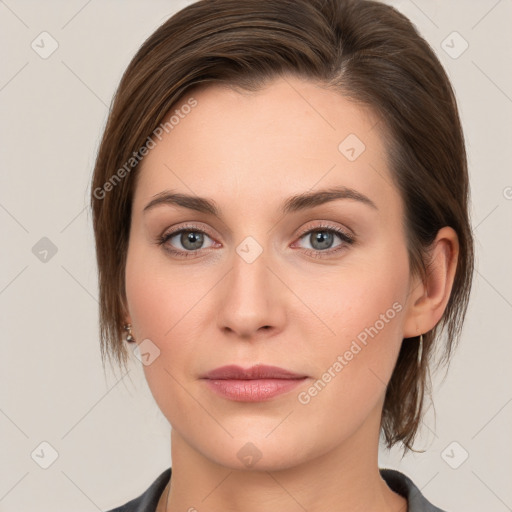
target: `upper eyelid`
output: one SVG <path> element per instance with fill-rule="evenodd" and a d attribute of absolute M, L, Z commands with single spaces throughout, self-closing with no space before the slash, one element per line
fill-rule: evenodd
<path fill-rule="evenodd" d="M 322 225 L 315 226 L 307 228 L 301 231 L 298 236 L 301 237 L 313 231 L 318 231 L 323 230 L 337 232 L 337 234 L 344 234 L 354 239 L 355 235 L 350 229 L 343 227 L 333 225 L 329 222 L 325 221 Z"/>
<path fill-rule="evenodd" d="M 194 232 L 195 231 L 203 233 L 211 237 L 212 237 L 208 231 L 208 230 L 203 228 L 199 226 L 196 226 L 192 224 L 188 224 L 190 225 L 181 226 L 175 229 L 174 228 L 168 232 L 166 230 L 162 236 L 164 237 L 173 236 L 174 236 L 184 231 L 190 231 Z"/>
<path fill-rule="evenodd" d="M 320 221 L 323 225 L 314 226 L 306 228 L 300 231 L 300 236 L 314 230 L 327 229 L 325 230 L 332 229 L 330 230 L 338 229 L 352 233 L 350 229 L 332 225 L 330 221 Z M 178 233 L 182 231 L 191 231 L 196 230 L 202 232 L 209 235 L 209 230 L 199 225 L 196 225 L 193 223 L 183 225 L 169 231 L 168 233 L 164 231 L 164 237 L 168 234 L 174 234 Z"/>

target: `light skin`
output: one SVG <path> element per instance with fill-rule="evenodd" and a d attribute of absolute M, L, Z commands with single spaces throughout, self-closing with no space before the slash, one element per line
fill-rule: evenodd
<path fill-rule="evenodd" d="M 378 442 L 385 387 L 391 376 L 402 341 L 428 331 L 440 321 L 451 291 L 458 252 L 457 236 L 449 226 L 440 230 L 432 248 L 433 267 L 425 282 L 411 274 L 403 225 L 403 203 L 388 168 L 378 120 L 371 111 L 309 81 L 290 76 L 273 81 L 256 93 L 242 93 L 212 85 L 192 92 L 198 105 L 144 157 L 134 195 L 126 272 L 126 318 L 138 343 L 148 338 L 161 352 L 151 364 L 142 366 L 153 397 L 171 425 L 172 486 L 163 491 L 157 512 L 190 510 L 262 512 L 327 510 L 395 512 L 407 510 L 407 501 L 388 487 L 378 471 Z M 212 392 L 199 376 L 222 365 L 236 364 L 247 368 L 259 363 L 278 366 L 309 377 L 298 388 L 263 402 L 236 402 Z M 307 405 L 297 397 L 316 383 L 365 328 L 375 326 L 382 314 L 389 320 Z M 348 187 L 369 198 L 374 206 L 354 198 L 339 199 L 283 214 L 283 204 L 289 197 L 333 187 Z M 165 190 L 210 199 L 220 211 L 220 217 L 167 203 L 143 209 Z M 352 162 L 337 147 L 351 133 L 365 144 L 365 150 Z M 247 237 L 252 237 L 264 251 L 249 264 L 236 250 Z M 236 453 L 250 442 L 262 456 L 251 468 Z M 203 242 L 189 242 L 178 233 L 159 246 L 158 238 L 181 228 L 203 236 Z M 351 245 L 328 229 L 337 227 L 355 238 Z M 186 258 L 170 254 L 165 247 L 193 255 Z M 397 303 L 402 307 L 390 320 L 388 311 Z M 324 232 L 323 246 L 315 237 Z"/>

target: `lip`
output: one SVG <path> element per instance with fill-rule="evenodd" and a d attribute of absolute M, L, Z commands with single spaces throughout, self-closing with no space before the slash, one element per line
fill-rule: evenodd
<path fill-rule="evenodd" d="M 305 375 L 295 373 L 276 366 L 272 366 L 260 364 L 246 369 L 236 365 L 229 365 L 220 367 L 213 370 L 204 375 L 202 378 L 217 380 L 221 379 L 240 380 L 271 379 L 298 379 L 308 377 Z"/>
<path fill-rule="evenodd" d="M 290 391 L 305 381 L 309 377 L 274 366 L 257 365 L 247 369 L 234 365 L 229 365 L 212 370 L 202 377 L 210 389 L 220 395 L 233 401 L 250 402 L 259 402 L 269 400 L 277 396 Z"/>

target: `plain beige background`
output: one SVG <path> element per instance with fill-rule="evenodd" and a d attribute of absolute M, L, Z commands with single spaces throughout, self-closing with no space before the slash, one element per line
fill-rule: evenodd
<path fill-rule="evenodd" d="M 123 71 L 140 45 L 164 20 L 191 1 L 79 0 L 56 1 L 0 0 L 0 30 L 2 61 L 0 72 L 1 146 L 0 222 L 2 230 L 2 262 L 0 269 L 1 346 L 0 371 L 0 512 L 106 511 L 139 495 L 171 462 L 169 443 L 170 427 L 151 397 L 139 361 L 134 357 L 128 376 L 103 372 L 99 353 L 96 270 L 93 239 L 88 203 L 89 185 L 95 154 L 113 94 Z M 511 171 L 512 115 L 511 33 L 512 4 L 511 0 L 388 0 L 413 21 L 435 50 L 451 78 L 457 94 L 466 136 L 472 186 L 472 222 L 476 237 L 477 261 L 473 294 L 462 339 L 446 378 L 436 376 L 434 397 L 436 416 L 430 408 L 417 447 L 426 451 L 401 458 L 399 450 L 380 452 L 381 466 L 397 468 L 410 476 L 432 502 L 449 512 L 512 511 L 512 390 L 510 372 L 512 350 L 509 322 L 512 311 L 512 175 Z"/>

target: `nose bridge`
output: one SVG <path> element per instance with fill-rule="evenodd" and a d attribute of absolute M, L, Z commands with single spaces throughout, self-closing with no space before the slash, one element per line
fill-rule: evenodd
<path fill-rule="evenodd" d="M 275 287 L 278 282 L 267 266 L 271 266 L 272 255 L 264 242 L 260 243 L 255 237 L 264 238 L 264 235 L 247 236 L 234 247 L 230 264 L 231 270 L 227 276 L 226 282 L 222 290 L 222 296 L 220 300 L 220 310 L 219 327 L 233 331 L 248 337 L 254 334 L 262 327 L 276 327 L 279 322 L 278 317 L 280 309 L 277 304 L 280 293 Z"/>
<path fill-rule="evenodd" d="M 267 267 L 270 257 L 268 246 L 265 242 L 260 243 L 254 236 L 249 235 L 244 238 L 235 248 L 234 254 L 232 256 L 232 286 L 236 286 L 236 293 L 247 294 L 251 295 L 256 294 L 265 296 L 270 285 L 268 277 L 269 271 Z M 251 298 L 256 301 L 256 296 Z M 262 236 L 257 237 L 261 240 Z"/>

